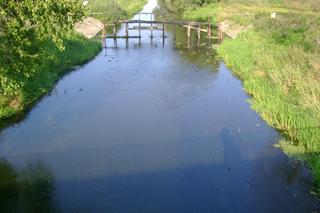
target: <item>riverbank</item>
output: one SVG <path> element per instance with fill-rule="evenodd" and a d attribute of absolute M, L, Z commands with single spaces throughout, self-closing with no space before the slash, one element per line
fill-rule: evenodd
<path fill-rule="evenodd" d="M 28 78 L 24 78 L 20 80 L 23 87 L 13 95 L 11 94 L 0 94 L 0 119 L 9 118 L 21 112 L 38 99 L 49 92 L 59 78 L 69 70 L 72 70 L 74 66 L 82 64 L 93 58 L 101 49 L 101 45 L 99 42 L 86 39 L 79 35 L 74 35 L 69 38 L 64 39 L 65 50 L 61 52 L 51 41 L 47 41 L 43 47 L 44 48 L 39 58 L 39 63 L 32 65 L 32 69 L 35 70 L 33 75 Z"/>
<path fill-rule="evenodd" d="M 130 1 L 130 3 L 129 4 L 127 0 L 118 0 L 114 1 L 110 0 L 90 0 L 88 6 L 88 10 L 87 10 L 90 16 L 93 16 L 101 20 L 108 21 L 124 19 L 131 17 L 141 10 L 144 5 L 149 1 L 145 0 L 136 0 Z"/>
<path fill-rule="evenodd" d="M 41 47 L 42 50 L 36 63 L 31 65 L 30 69 L 34 70 L 32 75 L 25 78 L 21 78 L 17 79 L 22 86 L 12 94 L 0 94 L 0 120 L 3 124 L 1 126 L 7 123 L 5 120 L 20 116 L 27 108 L 44 95 L 48 93 L 53 87 L 56 81 L 68 71 L 72 70 L 76 66 L 80 65 L 92 59 L 97 53 L 101 51 L 101 43 L 93 40 L 89 40 L 79 35 L 74 34 L 69 38 L 65 38 L 64 41 L 65 50 L 61 51 L 49 40 L 43 43 Z M 96 13 L 104 11 L 105 6 L 109 6 L 112 2 L 116 4 L 114 9 L 115 13 L 106 14 L 105 17 L 110 20 L 122 17 L 130 17 L 141 9 L 146 2 L 146 0 L 139 0 L 133 1 L 128 4 L 124 4 L 123 0 L 113 1 L 103 1 L 97 0 L 95 1 L 90 1 L 88 12 L 96 12 Z M 1 76 L 1 78 L 5 78 L 7 76 Z M 105 11 L 110 11 L 110 6 L 109 9 Z M 124 5 L 121 8 L 120 5 Z"/>
<path fill-rule="evenodd" d="M 244 88 L 252 97 L 251 102 L 253 107 L 269 124 L 282 132 L 286 137 L 276 145 L 289 155 L 307 162 L 313 172 L 317 189 L 312 193 L 319 193 L 320 179 L 320 89 L 319 83 L 320 75 L 320 24 L 318 12 L 320 8 L 316 1 L 311 0 L 306 2 L 297 1 L 293 4 L 285 1 L 261 1 L 251 4 L 236 0 L 202 5 L 190 4 L 179 8 L 184 19 L 204 20 L 209 16 L 215 16 L 211 21 L 215 24 L 220 21 L 229 20 L 242 25 L 253 24 L 253 29 L 233 40 L 226 38 L 217 51 L 220 56 L 232 70 L 243 82 Z M 270 19 L 270 13 L 276 13 L 276 19 Z M 254 14 L 254 19 L 247 15 Z"/>

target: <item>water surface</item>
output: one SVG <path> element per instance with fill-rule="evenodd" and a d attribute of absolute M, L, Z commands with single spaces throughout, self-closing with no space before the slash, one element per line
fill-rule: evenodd
<path fill-rule="evenodd" d="M 38 103 L 22 122 L 1 131 L 0 136 L 0 172 L 2 184 L 0 194 L 0 212 L 58 212 L 184 212 L 311 212 L 319 208 L 319 202 L 309 194 L 312 182 L 309 171 L 299 163 L 290 161 L 287 157 L 273 146 L 281 136 L 264 122 L 250 107 L 249 98 L 242 89 L 241 82 L 233 76 L 223 63 L 212 54 L 203 50 L 174 48 L 170 32 L 163 46 L 160 32 L 155 33 L 155 37 L 151 44 L 148 32 L 144 32 L 141 44 L 136 40 L 131 40 L 127 49 L 124 41 L 118 41 L 116 49 L 112 39 L 107 41 L 109 48 L 101 53 L 92 61 L 66 76 L 58 82 L 52 93 Z"/>

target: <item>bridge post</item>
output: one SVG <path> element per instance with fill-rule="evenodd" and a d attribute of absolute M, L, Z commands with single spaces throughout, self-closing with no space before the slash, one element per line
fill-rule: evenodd
<path fill-rule="evenodd" d="M 202 25 L 198 24 L 197 35 L 197 44 L 198 48 L 200 46 L 201 34 L 201 30 L 200 32 L 201 26 Z"/>
<path fill-rule="evenodd" d="M 150 29 L 151 33 L 150 38 L 153 39 L 153 22 L 152 24 L 153 18 L 153 14 L 151 14 L 151 25 Z"/>
<path fill-rule="evenodd" d="M 173 41 L 175 45 L 176 43 L 176 24 L 173 24 Z"/>
<path fill-rule="evenodd" d="M 211 22 L 210 17 L 208 17 L 208 21 L 207 32 L 208 41 L 207 42 L 208 48 L 211 44 L 211 39 L 212 35 Z"/>
<path fill-rule="evenodd" d="M 105 24 L 103 24 L 103 27 L 101 32 L 102 36 L 101 35 L 102 39 L 102 48 L 106 48 L 106 33 Z"/>
<path fill-rule="evenodd" d="M 116 28 L 116 23 L 113 24 L 113 29 L 114 43 L 115 47 L 117 47 L 117 37 L 116 39 L 117 35 Z"/>
<path fill-rule="evenodd" d="M 162 27 L 162 33 L 163 43 L 163 47 L 165 43 L 165 25 L 163 22 Z"/>
<path fill-rule="evenodd" d="M 162 36 L 164 39 L 165 35 L 165 24 L 163 22 L 162 27 Z"/>
<path fill-rule="evenodd" d="M 210 17 L 208 17 L 208 25 L 207 32 L 208 38 L 211 38 L 212 36 L 211 28 L 211 24 Z"/>
<path fill-rule="evenodd" d="M 125 23 L 125 27 L 126 41 L 126 48 L 128 48 L 129 44 L 129 26 L 128 22 Z"/>
<path fill-rule="evenodd" d="M 187 43 L 188 48 L 192 47 L 190 46 L 191 38 L 191 27 L 189 26 L 188 25 L 187 30 L 188 44 Z"/>
<path fill-rule="evenodd" d="M 125 22 L 125 36 L 128 37 L 129 37 L 129 26 L 128 22 Z"/>
<path fill-rule="evenodd" d="M 139 27 L 138 25 L 139 29 L 139 44 L 141 44 L 141 15 L 139 12 Z"/>
<path fill-rule="evenodd" d="M 223 32 L 221 28 L 221 26 L 219 23 L 218 28 L 218 43 L 220 44 L 222 42 L 223 38 Z"/>

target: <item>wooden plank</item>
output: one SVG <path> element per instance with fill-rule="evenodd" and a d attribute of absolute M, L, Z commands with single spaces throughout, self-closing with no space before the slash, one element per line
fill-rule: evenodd
<path fill-rule="evenodd" d="M 126 35 L 122 36 L 120 36 L 116 35 L 118 36 L 108 35 L 107 38 L 110 39 L 127 39 L 136 38 L 140 38 L 140 36 L 124 36 Z M 103 36 L 99 37 L 97 38 L 103 38 L 101 37 Z"/>
<path fill-rule="evenodd" d="M 140 30 L 138 29 L 143 30 L 151 30 L 151 27 L 147 26 L 140 26 L 142 27 L 136 26 L 131 27 L 133 28 L 129 28 L 129 30 Z M 153 26 L 153 30 L 161 30 L 163 29 L 156 26 Z"/>
<path fill-rule="evenodd" d="M 170 24 L 185 25 L 196 26 L 200 24 L 201 25 L 207 26 L 207 22 L 194 22 L 178 21 L 155 21 L 139 20 L 119 20 L 121 21 L 117 21 L 117 23 L 121 23 L 138 24 L 138 23 L 145 24 Z"/>
<path fill-rule="evenodd" d="M 104 26 L 104 24 L 98 20 L 91 17 L 88 17 L 83 20 L 83 21 L 76 24 L 75 27 L 76 31 L 79 33 L 80 33 L 85 36 L 85 37 L 90 39 L 97 35 L 102 29 Z"/>
<path fill-rule="evenodd" d="M 188 25 L 182 25 L 182 27 L 189 28 L 193 29 L 198 30 L 199 27 L 195 27 Z M 206 29 L 201 29 L 200 27 L 200 31 L 203 32 L 208 32 L 208 30 Z M 198 24 L 198 26 L 199 26 L 199 25 Z"/>

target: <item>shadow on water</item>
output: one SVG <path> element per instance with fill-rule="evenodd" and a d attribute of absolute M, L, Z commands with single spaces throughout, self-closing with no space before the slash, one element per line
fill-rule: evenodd
<path fill-rule="evenodd" d="M 53 175 L 41 162 L 35 163 L 30 164 L 20 172 L 16 172 L 9 163 L 8 161 L 4 160 L 0 160 L 0 212 L 4 213 L 21 212 L 33 213 L 34 212 L 57 212 L 58 209 L 55 207 L 54 200 L 54 180 Z"/>
<path fill-rule="evenodd" d="M 75 210 L 70 202 L 81 203 L 85 196 L 86 203 L 81 208 L 99 212 L 175 212 L 192 213 L 199 212 L 203 213 L 220 212 L 317 212 L 318 206 L 315 201 L 303 197 L 308 193 L 303 185 L 311 182 L 307 169 L 300 163 L 293 167 L 289 164 L 285 158 L 277 158 L 273 156 L 264 156 L 255 160 L 247 159 L 239 149 L 238 145 L 239 141 L 234 133 L 227 128 L 223 128 L 212 143 L 216 144 L 214 148 L 202 147 L 201 143 L 196 146 L 185 147 L 182 151 L 194 158 L 193 150 L 198 153 L 201 149 L 200 163 L 174 168 L 167 165 L 164 169 L 158 164 L 159 168 L 138 170 L 116 175 L 115 174 L 102 177 L 65 181 L 59 184 L 63 191 L 61 204 L 68 211 Z M 145 146 L 144 150 L 138 149 L 129 153 L 138 156 L 143 156 L 145 152 L 153 156 L 164 154 L 161 147 L 149 148 Z M 162 158 L 161 162 L 165 164 L 180 164 L 182 159 L 172 154 L 170 159 Z M 123 165 L 129 172 L 133 167 L 137 167 L 147 163 L 136 158 L 131 163 Z M 223 150 L 212 156 L 208 153 L 213 152 L 217 149 Z M 187 144 L 192 143 L 190 139 L 183 142 Z M 252 166 L 254 170 L 247 169 Z M 156 162 L 151 162 L 154 166 Z M 221 148 L 215 147 L 221 145 Z M 287 201 L 282 203 L 283 199 Z"/>
<path fill-rule="evenodd" d="M 42 100 L 19 125 L 10 127 L 0 132 L 0 156 L 4 158 L 0 163 L 0 212 L 84 212 L 160 212 L 207 213 L 216 212 L 310 212 L 319 207 L 319 203 L 308 194 L 313 181 L 308 171 L 301 163 L 291 164 L 285 155 L 272 146 L 279 138 L 278 133 L 264 122 L 251 108 L 247 101 L 248 97 L 242 90 L 241 82 L 232 76 L 226 66 L 217 59 L 214 52 L 199 48 L 185 48 L 185 31 L 177 28 L 177 46 L 173 46 L 171 31 L 168 27 L 166 44 L 162 47 L 161 33 L 157 34 L 153 44 L 150 43 L 149 32 L 144 33 L 141 46 L 136 40 L 130 41 L 128 50 L 123 40 L 118 42 L 118 48 L 108 47 L 106 56 L 103 52 L 84 67 L 60 80 L 53 92 Z"/>

